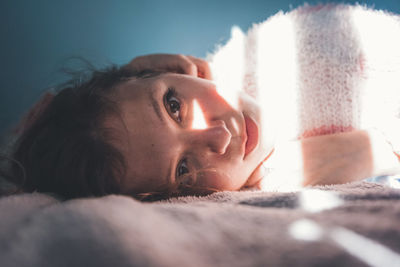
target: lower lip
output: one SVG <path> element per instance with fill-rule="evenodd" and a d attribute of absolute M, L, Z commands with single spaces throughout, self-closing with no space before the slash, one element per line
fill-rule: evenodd
<path fill-rule="evenodd" d="M 246 127 L 247 138 L 245 146 L 245 151 L 244 155 L 245 157 L 254 150 L 258 143 L 258 128 L 255 122 L 250 118 L 246 116 L 244 116 Z"/>

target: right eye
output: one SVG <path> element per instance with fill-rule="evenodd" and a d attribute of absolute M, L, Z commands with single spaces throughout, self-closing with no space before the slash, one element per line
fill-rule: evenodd
<path fill-rule="evenodd" d="M 175 121 L 180 122 L 182 121 L 181 114 L 181 101 L 178 99 L 176 91 L 172 88 L 169 88 L 164 98 L 165 104 L 167 110 L 170 115 Z"/>

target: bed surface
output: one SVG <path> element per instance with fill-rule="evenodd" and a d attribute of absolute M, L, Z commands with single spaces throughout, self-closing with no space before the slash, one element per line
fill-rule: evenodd
<path fill-rule="evenodd" d="M 252 191 L 242 192 L 219 192 L 206 197 L 186 197 L 153 203 L 142 203 L 125 196 L 80 199 L 62 202 L 50 196 L 36 193 L 11 196 L 0 198 L 0 252 L 1 266 L 198 266 L 398 266 L 400 260 L 400 190 L 366 182 L 356 182 L 342 185 L 308 188 L 299 192 L 285 193 Z"/>

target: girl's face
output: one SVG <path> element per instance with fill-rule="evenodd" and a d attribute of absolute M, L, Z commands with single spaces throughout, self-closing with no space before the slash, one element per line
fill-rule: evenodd
<path fill-rule="evenodd" d="M 118 147 L 124 155 L 127 167 L 126 177 L 121 180 L 123 193 L 137 193 L 173 191 L 177 192 L 187 190 L 188 185 L 195 193 L 204 188 L 220 191 L 225 190 L 238 190 L 244 186 L 251 185 L 257 181 L 248 181 L 249 177 L 266 156 L 267 152 L 261 147 L 259 137 L 261 136 L 259 123 L 253 107 L 247 109 L 248 104 L 242 102 L 241 108 L 234 108 L 229 104 L 217 93 L 214 83 L 206 80 L 186 75 L 167 73 L 159 76 L 145 79 L 132 79 L 120 85 L 117 89 L 117 97 L 122 119 L 111 118 L 107 123 L 122 133 L 122 138 L 118 138 Z"/>

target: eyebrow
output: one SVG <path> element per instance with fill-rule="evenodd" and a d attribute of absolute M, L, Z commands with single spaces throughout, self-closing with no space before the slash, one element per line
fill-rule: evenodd
<path fill-rule="evenodd" d="M 150 97 L 150 101 L 154 109 L 157 116 L 162 123 L 164 123 L 164 121 L 159 104 L 155 96 L 155 90 L 151 90 L 149 94 Z"/>
<path fill-rule="evenodd" d="M 150 101 L 157 116 L 162 124 L 166 125 L 162 114 L 161 113 L 161 109 L 159 103 L 156 98 L 154 89 L 151 89 L 149 93 Z M 171 159 L 170 162 L 170 164 L 168 164 L 168 168 L 166 177 L 167 185 L 171 185 L 172 182 L 170 181 L 175 181 L 175 175 L 172 175 L 172 171 L 173 159 Z"/>

